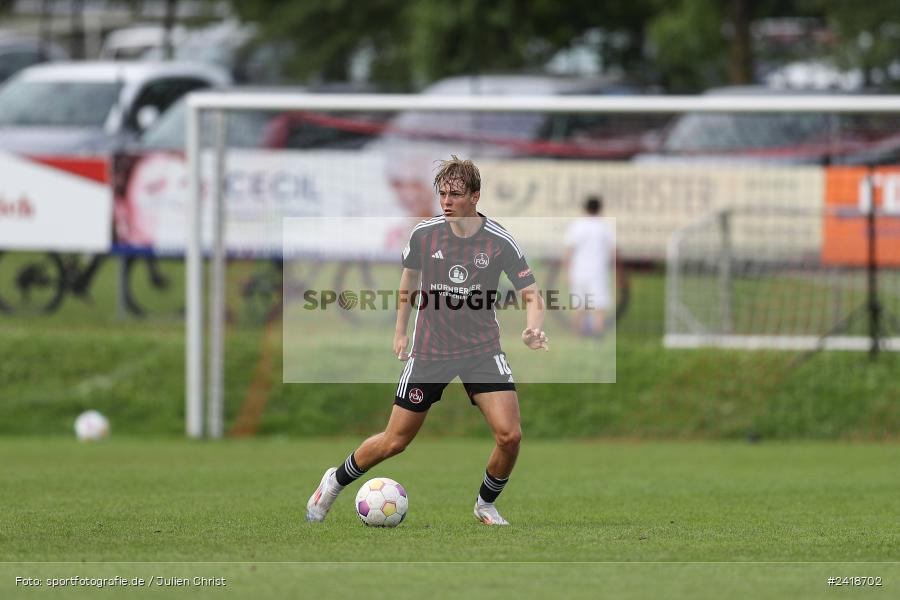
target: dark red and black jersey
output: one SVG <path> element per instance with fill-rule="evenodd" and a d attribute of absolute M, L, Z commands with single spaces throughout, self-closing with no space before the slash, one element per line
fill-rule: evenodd
<path fill-rule="evenodd" d="M 442 215 L 423 221 L 412 230 L 409 242 L 403 253 L 403 267 L 421 271 L 421 284 L 419 292 L 413 299 L 416 312 L 411 355 L 428 360 L 466 357 L 500 351 L 499 326 L 493 306 L 499 298 L 498 287 L 501 272 L 506 274 L 516 290 L 521 290 L 536 281 L 521 250 L 512 236 L 498 224 L 478 213 L 483 222 L 475 234 L 466 238 L 457 237 Z"/>

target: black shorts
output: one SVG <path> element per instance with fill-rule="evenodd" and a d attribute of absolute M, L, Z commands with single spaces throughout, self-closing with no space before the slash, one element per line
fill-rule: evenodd
<path fill-rule="evenodd" d="M 435 402 L 439 401 L 446 386 L 457 376 L 461 379 L 472 404 L 474 395 L 486 392 L 516 390 L 515 384 L 505 353 L 501 352 L 457 359 L 427 360 L 414 357 L 409 359 L 403 371 L 396 391 L 394 404 L 415 412 L 426 412 Z"/>

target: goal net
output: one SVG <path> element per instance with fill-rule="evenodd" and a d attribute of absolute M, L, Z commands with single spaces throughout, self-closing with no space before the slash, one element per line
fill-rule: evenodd
<path fill-rule="evenodd" d="M 716 211 L 674 232 L 670 238 L 667 261 L 666 346 L 673 348 L 716 347 L 753 350 L 762 349 L 799 351 L 822 350 L 869 350 L 876 349 L 900 350 L 900 330 L 894 329 L 900 303 L 900 272 L 892 262 L 890 232 L 885 229 L 891 214 L 882 209 L 869 216 L 867 207 L 804 209 L 780 205 L 726 208 Z M 863 179 L 864 186 L 871 184 L 869 177 Z"/>
<path fill-rule="evenodd" d="M 617 318 L 630 303 L 620 265 L 651 270 L 637 303 L 649 310 L 628 315 L 630 330 L 643 329 L 673 347 L 724 345 L 740 348 L 815 348 L 820 337 L 836 329 L 824 347 L 861 347 L 866 332 L 856 323 L 838 327 L 866 296 L 865 240 L 856 221 L 837 214 L 870 202 L 879 208 L 878 271 L 885 317 L 896 306 L 897 220 L 887 210 L 897 206 L 897 102 L 890 97 L 771 96 L 623 97 L 540 91 L 504 96 L 485 88 L 483 96 L 440 94 L 412 96 L 202 92 L 189 96 L 183 195 L 167 196 L 154 168 L 165 170 L 165 158 L 146 166 L 143 190 L 159 192 L 153 215 L 160 245 L 186 254 L 187 319 L 186 414 L 188 435 L 222 435 L 226 301 L 234 282 L 227 282 L 226 257 L 249 257 L 277 262 L 281 275 L 277 317 L 282 327 L 284 382 L 402 382 L 404 365 L 391 353 L 398 286 L 405 247 L 415 228 L 441 212 L 432 183 L 436 161 L 455 155 L 475 160 L 482 174 L 479 208 L 493 223 L 493 243 L 507 246 L 513 257 L 481 251 L 446 266 L 445 294 L 471 294 L 480 270 L 502 266 L 500 296 L 516 300 L 513 265 L 523 256 L 544 296 L 551 352 L 529 352 L 519 339 L 528 315 L 520 303 L 496 314 L 504 354 L 491 353 L 498 374 L 514 376 L 516 383 L 595 383 L 615 381 Z M 606 231 L 593 263 L 605 265 L 587 285 L 573 264 L 575 247 L 599 243 L 570 233 L 591 197 L 600 199 Z M 868 199 L 859 196 L 860 180 L 881 178 Z M 424 259 L 447 260 L 442 246 L 427 246 Z M 586 293 L 603 300 L 589 310 L 573 299 Z M 411 316 L 408 332 L 414 339 L 418 316 Z M 364 308 L 385 297 L 381 311 Z M 153 239 L 134 242 L 155 247 Z M 668 263 L 668 280 L 660 271 Z"/>

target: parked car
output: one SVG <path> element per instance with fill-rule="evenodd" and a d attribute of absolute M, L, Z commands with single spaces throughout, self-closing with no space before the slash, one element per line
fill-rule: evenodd
<path fill-rule="evenodd" d="M 642 162 L 687 161 L 797 164 L 828 164 L 861 162 L 865 156 L 885 158 L 884 149 L 896 135 L 900 122 L 892 115 L 841 114 L 821 112 L 810 113 L 772 112 L 748 113 L 697 113 L 683 113 L 674 118 L 664 131 L 658 148 L 652 152 L 639 155 L 634 158 Z M 789 90 L 760 86 L 735 86 L 709 90 L 704 95 L 747 97 L 745 96 L 819 94 L 819 90 Z"/>
<path fill-rule="evenodd" d="M 258 85 L 280 85 L 285 78 L 286 59 L 295 53 L 294 45 L 288 41 L 273 42 L 259 39 L 257 35 L 258 27 L 252 24 L 241 23 L 234 19 L 228 19 L 202 27 L 190 28 L 179 25 L 172 28 L 168 35 L 173 59 L 213 64 L 229 71 L 235 82 Z M 144 24 L 130 26 L 110 32 L 106 37 L 100 53 L 100 59 L 121 60 L 159 61 L 165 59 L 166 30 L 160 24 Z"/>
<path fill-rule="evenodd" d="M 0 84 L 16 73 L 25 68 L 35 64 L 52 61 L 68 60 L 68 54 L 59 45 L 52 42 L 46 42 L 37 37 L 5 32 L 0 32 Z"/>
<path fill-rule="evenodd" d="M 227 85 L 230 79 L 226 72 L 209 65 L 190 63 L 64 62 L 32 66 L 24 70 L 0 87 L 0 150 L 43 155 L 105 155 L 137 136 L 151 125 L 162 112 L 187 92 L 197 89 Z"/>
<path fill-rule="evenodd" d="M 105 38 L 99 54 L 100 60 L 140 60 L 149 52 L 163 47 L 166 42 L 167 33 L 164 27 L 156 24 L 139 24 L 114 30 L 108 33 Z M 168 34 L 169 40 L 173 47 L 182 43 L 187 33 L 186 29 L 180 25 L 172 28 Z"/>
<path fill-rule="evenodd" d="M 627 159 L 644 149 L 647 133 L 665 122 L 650 115 L 635 118 L 622 115 L 541 113 L 465 112 L 438 112 L 411 111 L 401 113 L 392 119 L 378 143 L 379 146 L 413 149 L 419 148 L 436 156 L 446 154 L 446 148 L 460 155 L 490 157 L 520 156 L 564 158 Z M 482 75 L 453 77 L 441 80 L 425 89 L 421 94 L 448 96 L 470 95 L 531 96 L 592 95 L 632 95 L 641 93 L 639 89 L 616 81 L 603 79 L 528 75 Z"/>
<path fill-rule="evenodd" d="M 385 116 L 374 113 L 352 113 L 330 114 L 306 111 L 282 111 L 242 110 L 229 113 L 227 139 L 230 148 L 279 148 L 302 149 L 320 148 L 339 149 L 360 149 L 383 130 Z M 152 128 L 125 148 L 123 154 L 139 155 L 147 152 L 162 151 L 184 152 L 185 146 L 186 120 L 186 102 L 182 99 L 172 105 Z M 309 88 L 291 86 L 266 89 L 260 88 L 238 87 L 226 89 L 225 93 L 253 91 L 258 92 L 264 91 L 287 95 L 310 93 Z M 215 130 L 213 116 L 208 112 L 202 117 L 206 120 L 200 129 L 202 145 L 212 143 Z"/>

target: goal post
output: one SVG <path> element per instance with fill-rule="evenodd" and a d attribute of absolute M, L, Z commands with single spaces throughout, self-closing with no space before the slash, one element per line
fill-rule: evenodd
<path fill-rule="evenodd" d="M 595 193 L 605 197 L 610 215 L 617 220 L 619 251 L 627 259 L 665 263 L 668 254 L 669 266 L 666 343 L 679 347 L 700 345 L 711 330 L 720 343 L 746 349 L 765 345 L 753 331 L 741 331 L 740 303 L 746 301 L 744 275 L 796 268 L 792 255 L 772 255 L 757 263 L 744 257 L 765 219 L 747 209 L 747 202 L 770 197 L 775 203 L 767 219 L 807 219 L 801 227 L 808 235 L 824 235 L 827 218 L 813 206 L 790 206 L 792 184 L 814 186 L 803 191 L 812 201 L 825 202 L 822 165 L 795 166 L 788 160 L 779 165 L 777 152 L 761 163 L 730 164 L 713 159 L 706 163 L 686 154 L 684 163 L 641 161 L 639 153 L 615 154 L 623 145 L 621 138 L 589 146 L 517 138 L 518 130 L 511 130 L 505 140 L 477 130 L 467 138 L 457 132 L 442 132 L 428 150 L 441 149 L 441 154 L 426 157 L 432 161 L 453 153 L 493 161 L 485 180 L 500 205 L 497 217 L 526 215 L 535 218 L 578 216 L 584 195 Z M 186 432 L 189 437 L 223 436 L 225 289 L 225 261 L 229 231 L 227 171 L 232 162 L 227 153 L 229 116 L 250 111 L 288 111 L 335 114 L 358 112 L 387 115 L 397 113 L 490 115 L 564 115 L 603 116 L 609 128 L 628 119 L 659 119 L 689 114 L 831 114 L 900 115 L 900 96 L 767 95 L 763 96 L 502 96 L 285 94 L 276 92 L 192 92 L 187 99 L 186 152 L 188 188 L 186 241 Z M 326 165 L 327 177 L 342 179 L 340 158 L 322 155 L 309 163 Z M 213 149 L 203 149 L 204 115 L 216 113 Z M 693 234 L 701 235 L 713 257 L 691 255 L 687 249 Z M 692 293 L 710 300 L 697 312 L 681 298 L 692 283 L 699 287 Z M 431 135 L 426 130 L 421 136 L 400 124 L 392 132 L 410 141 Z M 644 135 L 632 135 L 627 142 L 654 140 L 666 132 L 662 126 Z M 777 317 L 767 321 L 765 335 L 780 341 Z M 205 285 L 204 256 L 212 257 L 209 286 Z M 829 140 L 830 148 L 846 149 L 842 141 Z M 817 339 L 822 329 L 814 329 L 807 337 Z M 213 182 L 204 186 L 204 167 Z M 346 193 L 348 211 L 355 196 Z M 793 293 L 809 284 L 801 279 Z M 392 133 L 390 123 L 377 131 Z M 796 349 L 792 344 L 767 346 Z M 841 265 L 841 255 L 828 259 Z M 710 215 L 688 226 L 703 213 Z M 763 305 L 762 312 L 779 309 Z M 879 143 L 891 143 L 887 134 Z M 369 125 L 350 124 L 358 130 Z"/>

